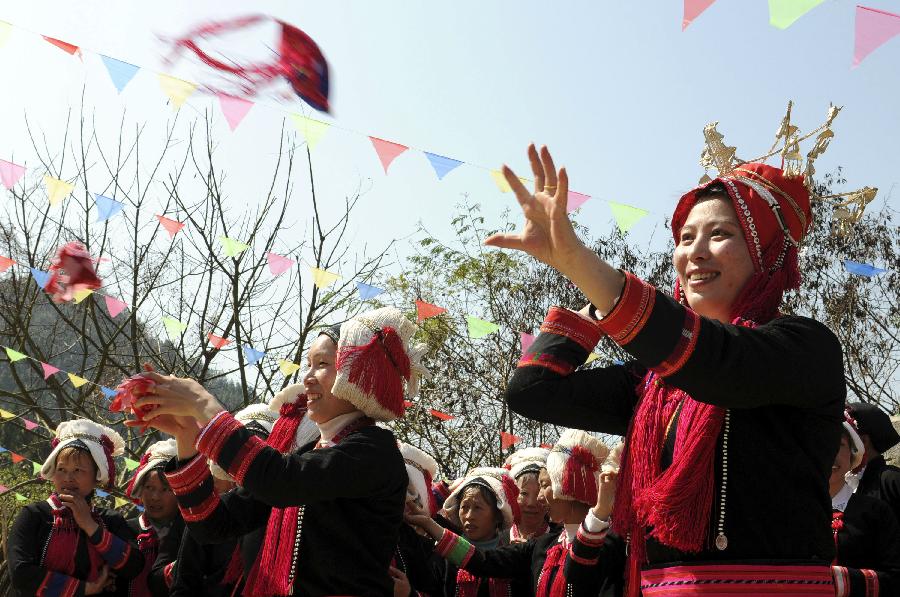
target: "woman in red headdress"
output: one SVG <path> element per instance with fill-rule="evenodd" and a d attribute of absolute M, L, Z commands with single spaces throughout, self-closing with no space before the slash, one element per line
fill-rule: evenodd
<path fill-rule="evenodd" d="M 612 529 L 630 541 L 626 585 L 630 595 L 709 594 L 709 590 L 758 593 L 834 595 L 828 480 L 840 433 L 845 392 L 841 347 L 833 333 L 816 320 L 778 313 L 784 291 L 799 287 L 798 248 L 811 223 L 810 197 L 801 176 L 788 176 L 779 168 L 753 163 L 743 164 L 682 196 L 673 215 L 675 298 L 608 264 L 579 240 L 566 214 L 568 180 L 565 168 L 557 171 L 548 149 L 528 148 L 536 187 L 531 193 L 507 166 L 502 169 L 527 218 L 521 233 L 493 235 L 485 244 L 524 251 L 561 272 L 581 289 L 592 304 L 579 314 L 554 306 L 543 323 L 540 335 L 523 357 L 507 388 L 510 407 L 520 414 L 543 421 L 627 436 Z M 633 357 L 623 365 L 576 371 L 604 333 Z"/>

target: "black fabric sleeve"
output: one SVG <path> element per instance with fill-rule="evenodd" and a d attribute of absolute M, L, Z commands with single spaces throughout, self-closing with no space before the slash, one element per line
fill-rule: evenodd
<path fill-rule="evenodd" d="M 581 586 L 614 586 L 622 584 L 625 562 L 625 543 L 621 538 L 612 533 L 606 532 L 601 540 L 588 533 L 582 527 L 576 535 L 575 541 L 571 544 L 564 568 L 564 573 L 568 583 Z"/>
<path fill-rule="evenodd" d="M 178 551 L 173 572 L 173 583 L 170 593 L 170 597 L 191 597 L 202 594 L 206 589 L 204 585 L 204 571 L 207 567 L 207 552 L 194 538 L 189 529 L 185 529 Z"/>
<path fill-rule="evenodd" d="M 8 564 L 12 586 L 22 595 L 39 595 L 42 584 L 46 580 L 65 590 L 74 590 L 77 597 L 83 597 L 85 582 L 59 573 L 49 572 L 40 565 L 43 545 L 41 530 L 45 523 L 35 504 L 30 504 L 20 510 L 13 523 L 8 539 Z"/>
<path fill-rule="evenodd" d="M 118 579 L 130 580 L 136 578 L 143 570 L 146 562 L 143 553 L 138 549 L 133 531 L 129 527 L 125 518 L 118 512 L 114 510 L 104 510 L 101 516 L 107 531 L 113 536 L 113 543 L 121 542 L 121 546 L 113 545 L 108 551 L 100 550 L 101 554 L 110 566 L 110 571 L 114 573 Z M 102 540 L 105 545 L 107 540 Z"/>
<path fill-rule="evenodd" d="M 169 595 L 170 591 L 169 583 L 173 577 L 170 572 L 167 576 L 166 570 L 169 565 L 176 561 L 185 529 L 184 521 L 178 518 L 173 523 L 168 533 L 160 542 L 158 554 L 148 577 L 148 585 L 153 595 Z"/>

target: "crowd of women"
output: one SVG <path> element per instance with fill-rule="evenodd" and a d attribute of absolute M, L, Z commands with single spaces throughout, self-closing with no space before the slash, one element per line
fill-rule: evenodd
<path fill-rule="evenodd" d="M 487 245 L 525 251 L 568 277 L 590 302 L 579 312 L 552 307 L 507 387 L 509 408 L 526 417 L 568 428 L 550 449 L 525 447 L 494 467 L 475 468 L 459 479 L 441 479 L 433 456 L 396 440 L 387 423 L 400 417 L 424 374 L 424 348 L 412 342 L 416 327 L 395 308 L 379 308 L 322 331 L 309 348 L 304 383 L 283 389 L 271 402 L 232 413 L 196 381 L 146 371 L 150 392 L 133 405 L 143 416 L 127 424 L 152 427 L 172 437 L 149 448 L 127 489 L 145 508 L 139 517 L 126 521 L 116 512 L 91 508 L 94 488 L 110 483 L 123 441 L 114 430 L 84 419 L 62 423 L 41 474 L 54 485 L 49 498 L 21 510 L 9 539 L 9 567 L 17 595 L 485 595 L 900 595 L 900 471 L 887 466 L 880 454 L 900 440 L 885 414 L 872 405 L 847 405 L 841 348 L 833 332 L 813 319 L 779 313 L 783 293 L 800 285 L 798 252 L 811 223 L 810 194 L 801 175 L 761 163 L 739 163 L 682 196 L 673 214 L 675 289 L 670 295 L 604 262 L 579 240 L 566 214 L 568 179 L 545 148 L 527 150 L 536 187 L 530 192 L 509 168 L 502 169 L 524 212 L 524 229 L 488 238 Z M 604 334 L 632 355 L 627 363 L 597 368 L 579 368 Z M 608 447 L 589 432 L 621 435 L 624 443 Z"/>

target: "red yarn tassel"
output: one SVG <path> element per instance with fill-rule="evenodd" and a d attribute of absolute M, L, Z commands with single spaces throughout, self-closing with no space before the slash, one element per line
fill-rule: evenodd
<path fill-rule="evenodd" d="M 596 503 L 598 490 L 596 476 L 598 465 L 597 460 L 589 450 L 582 446 L 574 446 L 569 457 L 566 462 L 562 479 L 562 490 L 564 494 L 574 497 L 574 499 L 583 503 L 592 504 Z"/>
<path fill-rule="evenodd" d="M 404 409 L 403 380 L 409 380 L 411 375 L 411 364 L 401 338 L 393 327 L 384 327 L 376 332 L 367 344 L 360 346 L 349 346 L 339 349 L 336 366 L 339 370 L 348 369 L 348 381 L 361 389 L 365 394 L 374 398 L 380 405 L 398 416 L 402 416 Z"/>
<path fill-rule="evenodd" d="M 547 555 L 545 560 L 537 589 L 535 593 L 535 597 L 552 597 L 565 596 L 567 593 L 567 583 L 564 572 L 564 567 L 567 554 L 567 550 L 562 543 L 556 543 L 547 551 Z M 556 569 L 555 575 L 550 572 Z"/>
<path fill-rule="evenodd" d="M 263 545 L 259 556 L 251 569 L 243 595 L 247 597 L 265 597 L 287 595 L 290 589 L 289 580 L 293 544 L 296 539 L 296 524 L 299 508 L 295 506 L 282 509 L 273 508 L 270 513 Z"/>
<path fill-rule="evenodd" d="M 507 475 L 501 476 L 501 482 L 505 497 L 505 498 L 511 509 L 513 517 L 513 522 L 517 524 L 521 518 L 521 510 L 518 501 L 519 489 L 512 477 Z"/>
<path fill-rule="evenodd" d="M 279 417 L 276 421 L 271 432 L 266 441 L 267 444 L 283 453 L 285 453 L 291 449 L 298 428 L 307 411 L 307 403 L 306 394 L 300 396 L 296 402 L 283 404 L 280 409 L 279 413 Z"/>
<path fill-rule="evenodd" d="M 235 547 L 224 574 L 220 585 L 225 587 L 235 585 L 238 583 L 243 573 L 243 561 L 240 547 L 241 547 L 239 542 Z"/>

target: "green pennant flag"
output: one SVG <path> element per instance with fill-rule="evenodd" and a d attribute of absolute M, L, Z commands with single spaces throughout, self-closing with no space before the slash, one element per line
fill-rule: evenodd
<path fill-rule="evenodd" d="M 781 29 L 786 29 L 802 16 L 815 7 L 823 2 L 823 0 L 769 0 L 770 24 L 775 27 Z"/>
<path fill-rule="evenodd" d="M 499 330 L 499 326 L 497 324 L 483 320 L 470 316 L 466 316 L 467 325 L 470 338 L 479 339 L 491 334 Z"/>
<path fill-rule="evenodd" d="M 628 232 L 633 225 L 648 214 L 646 210 L 611 201 L 607 201 L 612 212 L 618 227 L 623 234 Z"/>
<path fill-rule="evenodd" d="M 40 473 L 42 466 L 41 464 L 32 461 L 33 471 L 33 475 L 37 475 Z"/>
<path fill-rule="evenodd" d="M 219 240 L 225 251 L 226 256 L 231 257 L 236 257 L 249 248 L 249 245 L 225 236 L 220 236 Z"/>
<path fill-rule="evenodd" d="M 27 358 L 27 355 L 12 349 L 8 347 L 4 347 L 7 355 L 11 363 L 12 362 L 16 362 L 23 359 Z"/>
<path fill-rule="evenodd" d="M 165 316 L 162 319 L 168 335 L 173 341 L 177 341 L 188 326 L 176 319 Z"/>
<path fill-rule="evenodd" d="M 139 462 L 128 458 L 124 458 L 125 465 L 126 465 L 126 470 L 131 471 L 135 469 L 139 466 Z"/>
<path fill-rule="evenodd" d="M 18 501 L 23 502 L 28 501 L 28 498 L 27 498 L 23 495 L 19 493 L 15 493 L 15 499 Z"/>

